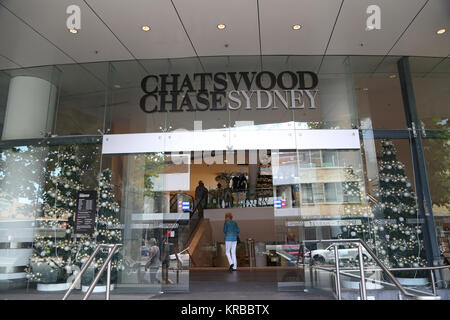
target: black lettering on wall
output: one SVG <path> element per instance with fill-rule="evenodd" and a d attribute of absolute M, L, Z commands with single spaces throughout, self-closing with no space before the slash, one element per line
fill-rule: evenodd
<path fill-rule="evenodd" d="M 240 75 L 239 79 L 236 78 L 236 72 L 229 72 L 228 74 L 230 78 L 232 83 L 235 90 L 239 90 L 239 86 L 242 79 L 244 79 L 244 80 L 247 90 L 251 90 L 251 87 L 255 77 L 256 73 L 257 72 L 252 72 L 252 77 L 250 80 L 249 76 L 249 72 L 239 72 L 239 76 Z"/>
<path fill-rule="evenodd" d="M 171 94 L 165 93 L 160 93 L 160 105 L 159 112 L 166 112 L 166 106 L 167 104 L 171 105 L 172 108 L 171 109 L 172 112 L 179 112 L 183 110 L 177 110 L 178 92 L 173 92 L 173 91 L 169 93 Z M 170 100 L 168 100 L 168 96 L 170 95 L 172 99 Z"/>
<path fill-rule="evenodd" d="M 301 72 L 297 72 L 297 73 L 299 77 L 299 84 L 298 89 L 308 90 L 310 89 L 314 89 L 318 84 L 318 78 L 316 73 L 308 71 L 303 71 Z M 311 75 L 310 76 L 312 80 L 312 83 L 310 87 L 306 87 L 305 80 L 305 74 Z"/>
<path fill-rule="evenodd" d="M 161 86 L 160 90 L 161 94 L 163 92 L 165 93 L 169 91 L 178 92 L 178 80 L 179 74 L 169 74 L 171 75 L 165 74 L 163 74 L 159 76 L 161 80 L 160 82 Z M 167 90 L 166 86 L 168 86 L 169 84 L 172 88 L 172 90 Z M 168 77 L 170 76 L 171 77 L 171 81 L 168 81 Z"/>
<path fill-rule="evenodd" d="M 188 94 L 189 93 L 186 93 L 181 103 L 180 109 L 177 111 L 183 111 L 183 108 L 186 107 L 187 107 L 187 110 L 185 111 L 195 111 L 194 107 L 193 106 L 190 98 Z"/>
<path fill-rule="evenodd" d="M 205 92 L 200 92 L 202 93 L 197 94 L 197 100 L 196 109 L 199 111 L 204 111 L 208 110 L 210 106 L 209 101 L 209 93 Z M 202 97 L 202 95 L 204 95 L 207 97 Z M 202 104 L 205 107 L 201 107 Z M 200 106 L 199 104 L 200 102 Z"/>
<path fill-rule="evenodd" d="M 194 79 L 195 81 L 197 77 L 200 77 L 200 89 L 197 91 L 202 92 L 206 92 L 206 81 L 207 77 L 212 78 L 212 74 L 210 73 L 195 73 L 194 75 Z"/>
<path fill-rule="evenodd" d="M 214 90 L 217 91 L 225 91 L 227 88 L 226 74 L 222 72 L 221 72 L 214 74 L 214 83 L 215 81 Z M 221 88 L 217 86 L 217 84 L 221 85 Z"/>
<path fill-rule="evenodd" d="M 185 86 L 187 89 L 186 91 L 192 92 L 195 91 L 193 86 L 189 77 L 189 75 L 186 75 L 183 81 L 181 86 L 180 91 L 184 91 Z"/>
<path fill-rule="evenodd" d="M 156 111 L 157 111 L 157 105 L 158 104 L 153 105 L 150 109 L 147 109 L 147 101 L 149 97 L 151 97 L 155 98 L 157 104 L 158 98 L 156 94 L 150 93 L 147 94 L 141 97 L 140 102 L 140 107 L 143 112 L 148 113 L 152 113 Z"/>
<path fill-rule="evenodd" d="M 227 110 L 227 90 L 232 90 L 243 93 L 243 97 L 247 100 L 247 109 L 251 109 L 250 98 L 246 96 L 245 91 L 253 93 L 255 88 L 259 90 L 270 91 L 276 87 L 282 90 L 305 90 L 310 99 L 314 99 L 309 90 L 316 88 L 319 81 L 316 73 L 309 71 L 283 71 L 277 74 L 269 71 L 258 72 L 228 72 L 206 73 L 194 73 L 192 81 L 187 73 L 181 82 L 180 74 L 173 74 L 147 75 L 141 81 L 141 88 L 144 93 L 139 102 L 139 106 L 144 113 L 164 112 L 172 112 L 218 110 Z M 270 93 L 271 96 L 281 98 L 278 89 Z M 236 97 L 232 97 L 233 102 L 241 101 Z M 178 98 L 181 92 L 185 92 L 183 96 Z M 286 107 L 288 101 L 282 101 Z M 178 99 L 181 99 L 181 105 L 178 104 Z M 279 109 L 275 104 L 273 109 Z M 211 81 L 211 86 L 206 82 Z M 235 110 L 239 108 L 229 108 Z"/>
<path fill-rule="evenodd" d="M 294 72 L 288 71 L 284 71 L 279 74 L 277 78 L 277 83 L 278 87 L 284 90 L 290 90 L 294 89 L 298 82 L 298 80 L 297 76 Z M 291 86 L 285 85 L 284 77 L 283 77 L 285 74 L 290 76 Z"/>
<path fill-rule="evenodd" d="M 212 92 L 211 93 L 211 106 L 210 110 L 218 111 L 221 110 L 226 110 L 226 106 L 224 105 L 219 106 L 217 105 L 222 103 L 222 98 L 226 96 L 226 93 L 223 91 L 214 91 Z"/>
<path fill-rule="evenodd" d="M 272 90 L 275 86 L 277 81 L 276 80 L 276 76 L 271 72 L 267 71 L 263 71 L 259 73 L 258 73 L 256 77 L 256 86 L 261 90 Z M 263 82 L 262 79 L 264 75 L 268 75 L 269 77 L 270 84 L 266 87 L 263 86 Z"/>

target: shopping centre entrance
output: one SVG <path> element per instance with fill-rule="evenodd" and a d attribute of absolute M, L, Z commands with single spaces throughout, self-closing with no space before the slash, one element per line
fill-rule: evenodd
<path fill-rule="evenodd" d="M 78 65 L 65 66 L 59 101 L 56 87 L 48 86 L 30 70 L 10 74 L 8 95 L 1 146 L 0 183 L 1 255 L 0 276 L 8 288 L 18 285 L 36 285 L 36 291 L 67 289 L 99 243 L 113 243 L 122 247 L 112 264 L 113 281 L 117 288 L 145 294 L 194 291 L 198 288 L 220 290 L 229 282 L 245 287 L 262 279 L 271 285 L 254 288 L 267 292 L 268 286 L 278 292 L 307 289 L 313 278 L 330 288 L 334 274 L 330 272 L 322 279 L 310 273 L 312 263 L 334 265 L 332 244 L 312 242 L 329 239 L 363 239 L 386 265 L 406 272 L 398 276 L 414 282 L 443 284 L 445 278 L 436 273 L 435 282 L 423 267 L 439 265 L 442 257 L 448 258 L 448 194 L 446 186 L 448 137 L 448 120 L 443 108 L 447 99 L 445 82 L 411 75 L 408 58 L 340 56 L 262 56 L 227 57 L 132 61 L 102 63 L 108 87 L 92 94 L 94 86 L 78 75 Z M 237 272 L 229 272 L 225 254 L 223 226 L 225 213 L 231 213 L 240 228 L 240 242 L 237 246 Z M 28 84 L 39 89 L 39 97 L 47 97 L 38 105 L 33 94 L 23 106 L 33 105 L 48 118 L 40 127 L 34 119 L 24 122 L 22 109 L 17 107 Z M 357 265 L 357 250 L 343 243 L 337 250 L 343 264 Z M 82 277 L 82 287 L 92 283 L 93 273 L 103 267 L 107 254 L 103 253 Z M 41 69 L 48 83 L 59 83 L 56 76 L 61 70 L 54 67 Z M 372 73 L 373 59 L 380 59 L 379 67 L 394 74 Z M 92 206 L 77 198 L 86 191 L 90 196 Z M 25 126 L 35 131 L 25 136 L 16 130 Z M 77 95 L 73 90 L 82 85 L 89 89 Z M 80 210 L 89 217 L 77 220 Z M 366 278 L 378 275 L 368 270 Z M 99 282 L 106 291 L 105 278 Z M 201 180 L 205 188 L 197 189 Z M 150 67 L 142 73 L 143 64 Z"/>
<path fill-rule="evenodd" d="M 310 280 L 305 268 L 313 261 L 323 263 L 323 255 L 316 253 L 327 247 L 312 243 L 304 244 L 303 240 L 329 239 L 339 237 L 345 225 L 354 224 L 357 219 L 369 218 L 371 214 L 366 199 L 359 136 L 357 130 L 297 130 L 294 123 L 285 123 L 283 128 L 261 131 L 253 126 L 211 131 L 146 134 L 105 135 L 103 139 L 103 161 L 109 161 L 121 196 L 121 220 L 124 226 L 123 253 L 126 268 L 119 278 L 119 287 L 141 288 L 150 292 L 188 292 L 193 283 L 242 282 L 265 283 L 280 291 L 304 290 Z M 236 250 L 239 276 L 229 274 L 223 233 L 224 217 L 229 211 L 240 228 L 240 240 Z M 151 268 L 146 265 L 155 245 L 160 253 L 160 264 Z M 215 145 L 214 151 L 204 151 L 208 144 Z M 233 150 L 230 146 L 238 145 L 239 150 Z"/>

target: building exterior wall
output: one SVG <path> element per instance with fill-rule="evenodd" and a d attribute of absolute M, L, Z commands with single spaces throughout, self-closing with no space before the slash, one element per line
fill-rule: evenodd
<path fill-rule="evenodd" d="M 2 136 L 0 206 L 0 281 L 26 281 L 25 266 L 26 258 L 12 251 L 19 242 L 28 255 L 34 245 L 33 234 L 38 231 L 35 222 L 41 216 L 45 193 L 49 190 L 49 179 L 59 173 L 51 154 L 64 152 L 64 142 L 80 136 L 99 136 L 95 144 L 77 143 L 77 156 L 82 159 L 83 183 L 91 189 L 97 187 L 97 176 L 105 168 L 112 168 L 115 194 L 121 208 L 117 213 L 125 227 L 124 236 L 130 256 L 140 252 L 141 242 L 148 240 L 147 233 L 158 237 L 168 229 L 157 224 L 174 222 L 163 220 L 139 221 L 148 226 L 140 229 L 133 228 L 132 214 L 169 213 L 172 199 L 165 179 L 155 180 L 149 178 L 175 172 L 159 152 L 143 154 L 102 154 L 100 148 L 102 137 L 98 134 L 173 133 L 174 141 L 164 141 L 162 145 L 176 144 L 176 132 L 195 132 L 200 127 L 200 132 L 214 138 L 208 147 L 199 150 L 211 151 L 215 139 L 222 139 L 217 130 L 243 130 L 255 143 L 254 150 L 259 150 L 258 130 L 275 133 L 281 130 L 294 134 L 324 130 L 359 130 L 360 146 L 350 150 L 329 149 L 339 158 L 335 165 L 323 157 L 325 148 L 316 150 L 311 146 L 307 161 L 299 140 L 293 150 L 272 149 L 270 155 L 287 153 L 296 174 L 290 184 L 273 183 L 272 202 L 263 208 L 232 209 L 254 214 L 258 223 L 242 218 L 242 236 L 282 244 L 288 232 L 296 231 L 297 241 L 305 240 L 305 236 L 293 222 L 341 220 L 359 218 L 366 227 L 376 217 L 372 209 L 379 184 L 379 170 L 382 148 L 380 136 L 390 139 L 397 149 L 397 158 L 404 165 L 405 175 L 415 189 L 414 172 L 400 84 L 397 70 L 387 65 L 385 71 L 369 75 L 363 65 L 364 57 L 342 56 L 326 56 L 325 60 L 337 62 L 340 68 L 322 68 L 318 75 L 318 85 L 310 91 L 304 88 L 292 93 L 277 84 L 269 90 L 262 90 L 253 83 L 248 89 L 243 82 L 238 88 L 232 88 L 230 72 L 262 72 L 247 65 L 244 70 L 232 68 L 242 65 L 238 57 L 233 57 L 235 64 L 219 65 L 207 71 L 213 74 L 224 72 L 229 86 L 224 95 L 240 90 L 241 107 L 236 111 L 235 101 L 216 99 L 211 92 L 208 111 L 191 110 L 186 95 L 199 101 L 197 94 L 192 94 L 183 78 L 201 72 L 199 64 L 192 64 L 192 59 L 177 59 L 178 69 L 163 63 L 165 74 L 179 74 L 179 85 L 183 90 L 166 99 L 178 99 L 177 112 L 145 112 L 140 104 L 145 93 L 141 87 L 142 72 L 123 72 L 122 64 L 136 64 L 129 61 L 99 63 L 107 72 L 111 85 L 98 89 L 98 81 L 88 73 L 72 72 L 73 68 L 61 67 L 62 73 L 55 79 L 54 89 L 58 88 L 58 100 L 54 91 L 38 92 L 40 97 L 46 96 L 50 102 L 33 106 L 32 90 L 24 90 L 23 94 L 30 102 L 29 108 L 45 108 L 52 119 L 47 118 L 44 125 L 24 116 L 23 123 L 9 116 L 14 108 L 15 73 L 27 74 L 27 69 L 3 71 L 1 108 L 3 135 L 19 125 L 37 130 L 32 136 Z M 448 131 L 450 79 L 448 65 L 444 63 L 429 76 L 411 73 L 419 118 L 424 124 L 423 145 L 436 225 L 436 235 L 439 239 L 444 256 L 448 257 L 450 212 L 448 179 L 449 153 Z M 300 201 L 307 183 L 316 191 L 330 183 L 355 183 L 358 199 L 354 201 Z M 189 166 L 188 188 L 179 191 L 194 197 L 197 181 L 203 179 L 211 190 L 215 188 L 217 174 L 225 172 L 249 172 L 239 165 L 213 164 L 203 172 L 197 170 L 208 163 L 194 164 L 195 152 Z M 220 222 L 226 209 L 214 208 L 204 214 L 210 219 L 213 242 L 221 239 Z M 294 73 L 315 71 L 315 65 L 306 71 L 279 61 L 268 70 L 275 75 L 288 71 Z M 283 198 L 290 214 L 275 210 L 273 200 Z M 336 236 L 339 228 L 330 224 L 330 232 L 318 227 L 316 235 L 325 234 Z M 218 83 L 206 82 L 207 91 L 214 92 Z M 16 235 L 17 228 L 31 236 L 24 240 Z M 297 204 L 291 191 L 299 183 Z M 267 88 L 271 79 L 266 75 L 260 83 Z M 249 165 L 249 155 L 244 153 L 243 164 Z M 205 140 L 198 139 L 194 142 L 201 147 Z M 357 58 L 359 62 L 357 69 L 351 62 Z M 197 88 L 202 84 L 193 80 L 193 86 Z M 412 64 L 419 62 L 422 58 L 413 58 Z M 189 232 L 181 227 L 176 232 Z M 290 100 L 284 104 L 280 96 Z M 173 108 L 170 100 L 166 109 Z M 40 128 L 43 136 L 36 135 Z M 248 100 L 242 91 L 251 96 Z M 232 151 L 240 150 L 230 145 Z"/>

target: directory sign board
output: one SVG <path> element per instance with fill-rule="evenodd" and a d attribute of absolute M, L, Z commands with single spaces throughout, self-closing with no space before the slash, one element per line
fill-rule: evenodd
<path fill-rule="evenodd" d="M 96 191 L 90 190 L 92 191 L 79 191 L 77 198 L 77 210 L 75 220 L 75 234 L 90 234 L 94 233 L 95 229 L 96 205 L 97 195 Z"/>

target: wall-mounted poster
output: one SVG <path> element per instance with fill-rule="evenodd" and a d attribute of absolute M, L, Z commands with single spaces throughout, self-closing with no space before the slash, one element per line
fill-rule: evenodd
<path fill-rule="evenodd" d="M 95 229 L 96 205 L 97 195 L 96 191 L 90 190 L 92 191 L 79 191 L 77 198 L 77 211 L 75 221 L 75 234 L 90 234 L 94 233 Z"/>

